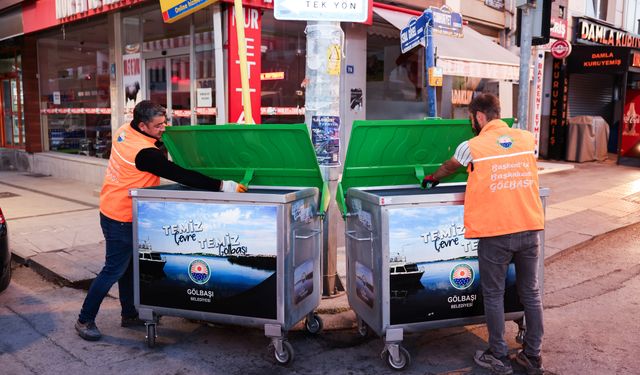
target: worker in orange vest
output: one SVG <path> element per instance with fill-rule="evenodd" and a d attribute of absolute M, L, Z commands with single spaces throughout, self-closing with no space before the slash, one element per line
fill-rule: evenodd
<path fill-rule="evenodd" d="M 485 93 L 475 97 L 469 105 L 470 118 L 475 137 L 460 144 L 451 159 L 447 160 L 432 174 L 425 177 L 422 184 L 426 188 L 435 187 L 441 179 L 453 173 L 462 166 L 466 167 L 469 174 L 465 195 L 464 212 L 465 238 L 478 239 L 478 258 L 485 313 L 489 337 L 489 349 L 475 352 L 474 360 L 481 367 L 491 369 L 493 373 L 505 375 L 513 373 L 504 334 L 504 305 L 505 283 L 509 265 L 513 260 L 516 270 L 516 283 L 520 301 L 524 307 L 526 326 L 523 348 L 514 358 L 531 375 L 544 373 L 540 354 L 543 334 L 543 311 L 539 287 L 540 247 L 540 238 L 544 225 L 544 211 L 539 195 L 539 185 L 535 152 L 535 139 L 529 131 L 512 129 L 500 119 L 500 107 L 498 97 Z"/>
<path fill-rule="evenodd" d="M 77 333 L 85 340 L 93 341 L 101 339 L 101 334 L 95 322 L 101 303 L 114 283 L 118 282 L 121 311 L 121 327 L 144 326 L 144 321 L 140 319 L 134 305 L 132 260 L 133 250 L 132 215 L 132 201 L 128 189 L 158 186 L 161 177 L 189 186 L 202 189 L 234 193 L 246 192 L 247 188 L 243 185 L 230 180 L 223 181 L 208 177 L 198 172 L 185 169 L 168 160 L 162 148 L 161 138 L 167 124 L 166 109 L 146 99 L 135 106 L 132 121 L 121 126 L 113 136 L 111 152 L 100 196 L 100 222 L 106 243 L 105 265 L 91 284 L 75 326 Z"/>

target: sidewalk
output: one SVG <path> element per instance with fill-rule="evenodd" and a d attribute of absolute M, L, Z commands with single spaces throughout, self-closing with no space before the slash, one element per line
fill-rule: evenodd
<path fill-rule="evenodd" d="M 47 278 L 67 286 L 87 288 L 104 263 L 104 244 L 98 217 L 98 187 L 76 182 L 18 172 L 0 172 L 0 205 L 8 221 L 11 248 L 16 261 L 28 265 Z M 540 162 L 541 186 L 551 189 L 546 208 L 545 259 L 547 263 L 560 256 L 603 234 L 640 222 L 640 168 L 615 165 L 615 155 L 610 155 L 610 161 L 584 163 Z M 346 294 L 342 293 L 336 297 L 323 299 L 318 309 L 322 317 L 325 329 L 349 328 L 355 326 L 355 315 L 349 307 Z M 338 250 L 338 273 L 346 287 L 345 268 L 345 249 L 341 246 Z"/>

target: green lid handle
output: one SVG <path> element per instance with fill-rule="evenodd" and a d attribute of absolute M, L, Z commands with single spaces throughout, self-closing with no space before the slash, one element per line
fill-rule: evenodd
<path fill-rule="evenodd" d="M 247 169 L 243 178 L 240 182 L 243 185 L 247 187 L 248 187 L 251 180 L 253 179 L 254 171 L 253 169 Z"/>
<path fill-rule="evenodd" d="M 416 166 L 414 167 L 415 173 L 415 175 L 418 180 L 418 184 L 421 184 L 425 176 L 424 169 L 422 166 Z"/>
<path fill-rule="evenodd" d="M 330 193 L 329 186 L 327 182 L 323 182 L 322 190 L 320 200 L 320 205 L 318 215 L 320 216 L 324 216 L 327 210 L 330 203 Z"/>
<path fill-rule="evenodd" d="M 343 190 L 342 184 L 338 182 L 337 189 L 336 198 L 336 202 L 342 214 L 343 218 L 347 218 L 347 209 L 345 200 L 345 196 Z"/>

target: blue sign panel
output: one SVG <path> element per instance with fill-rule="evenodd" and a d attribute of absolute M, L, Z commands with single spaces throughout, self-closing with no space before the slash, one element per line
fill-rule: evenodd
<path fill-rule="evenodd" d="M 420 44 L 424 40 L 426 32 L 427 18 L 426 14 L 423 13 L 420 17 L 414 18 L 410 21 L 408 26 L 402 29 L 400 34 L 401 46 L 401 50 L 403 54 Z"/>
<path fill-rule="evenodd" d="M 456 12 L 451 12 L 445 9 L 431 8 L 430 9 L 432 13 L 433 21 L 432 27 L 434 31 L 440 34 L 462 37 L 462 27 L 463 19 L 461 14 Z"/>

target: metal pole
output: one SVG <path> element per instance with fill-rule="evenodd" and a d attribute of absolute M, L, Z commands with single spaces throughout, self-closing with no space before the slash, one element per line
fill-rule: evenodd
<path fill-rule="evenodd" d="M 428 106 L 427 117 L 437 117 L 436 96 L 436 87 L 430 85 L 428 78 L 429 67 L 430 68 L 435 66 L 435 59 L 434 46 L 432 34 L 432 16 L 429 11 L 427 18 L 426 37 L 426 68 L 427 84 Z"/>
<path fill-rule="evenodd" d="M 532 36 L 532 13 L 530 7 L 521 7 L 522 11 L 520 56 L 519 85 L 517 123 L 513 126 L 520 129 L 528 129 L 528 99 L 530 87 L 530 83 L 529 78 L 531 54 Z"/>

